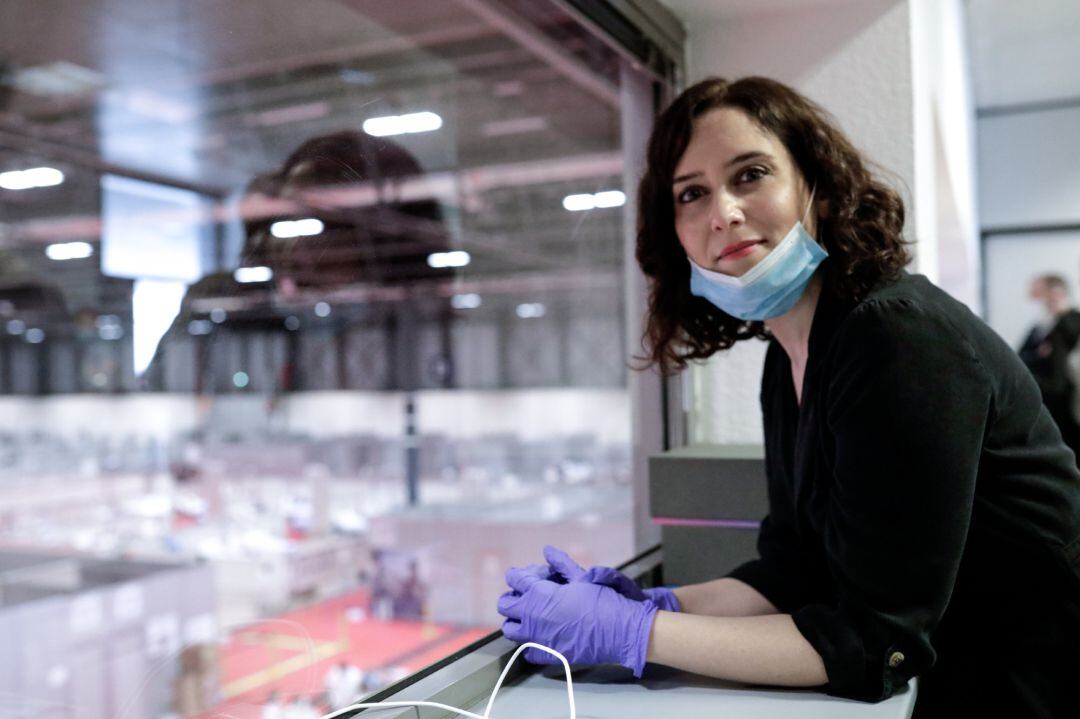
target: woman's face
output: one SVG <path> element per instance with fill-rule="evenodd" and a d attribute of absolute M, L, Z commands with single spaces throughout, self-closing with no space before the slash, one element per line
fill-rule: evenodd
<path fill-rule="evenodd" d="M 672 188 L 675 212 L 675 230 L 682 246 L 692 261 L 705 268 L 732 276 L 743 275 L 781 242 L 797 221 L 803 220 L 812 236 L 816 231 L 813 212 L 804 217 L 810 198 L 809 190 L 786 148 L 775 136 L 759 127 L 740 109 L 716 108 L 694 120 L 690 142 L 676 166 Z"/>

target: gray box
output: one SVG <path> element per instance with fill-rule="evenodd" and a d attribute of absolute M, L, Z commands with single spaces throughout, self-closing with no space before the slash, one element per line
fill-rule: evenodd
<path fill-rule="evenodd" d="M 705 527 L 662 526 L 663 560 L 662 574 L 664 583 L 681 585 L 704 582 L 724 576 L 739 565 L 757 556 L 756 545 L 758 530 L 750 528 Z"/>
<path fill-rule="evenodd" d="M 663 548 L 663 582 L 671 584 L 685 584 L 706 581 L 723 576 L 740 564 L 757 556 L 756 545 L 759 521 L 769 512 L 762 446 L 684 446 L 652 457 L 649 461 L 650 513 L 654 522 L 660 525 Z"/>

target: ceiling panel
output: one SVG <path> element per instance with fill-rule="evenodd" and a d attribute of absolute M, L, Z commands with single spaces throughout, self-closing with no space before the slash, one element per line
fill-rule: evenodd
<path fill-rule="evenodd" d="M 1073 0 L 970 0 L 965 3 L 967 9 L 971 62 L 977 105 L 985 108 L 1067 100 L 1080 103 L 1080 12 L 1080 3 Z"/>

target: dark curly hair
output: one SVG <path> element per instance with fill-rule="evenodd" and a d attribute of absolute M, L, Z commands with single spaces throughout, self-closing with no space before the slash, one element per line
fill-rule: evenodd
<path fill-rule="evenodd" d="M 842 299 L 859 300 L 880 282 L 896 277 L 911 258 L 902 237 L 904 206 L 897 192 L 871 176 L 868 164 L 822 108 L 782 83 L 762 77 L 749 77 L 732 82 L 719 78 L 706 79 L 685 90 L 658 118 L 649 141 L 646 172 L 639 186 L 636 259 L 650 281 L 647 318 L 643 339 L 645 366 L 657 365 L 665 375 L 683 369 L 689 360 L 703 359 L 744 339 L 769 337 L 763 322 L 736 319 L 690 292 L 690 267 L 676 233 L 672 184 L 675 167 L 689 144 L 695 119 L 716 108 L 736 108 L 780 140 L 790 154 L 808 186 L 815 187 L 815 197 L 827 207 L 826 216 L 818 221 L 817 237 L 830 256 L 822 266 L 824 291 Z"/>

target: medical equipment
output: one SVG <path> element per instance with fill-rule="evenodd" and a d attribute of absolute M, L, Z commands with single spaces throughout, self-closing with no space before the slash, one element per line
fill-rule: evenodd
<path fill-rule="evenodd" d="M 576 719 L 576 712 L 570 668 L 567 659 L 557 651 L 548 647 L 531 642 L 525 642 L 516 649 L 498 679 L 490 696 L 483 715 L 478 714 L 439 703 L 426 701 L 392 701 L 368 703 L 357 703 L 325 715 L 320 719 L 338 719 L 358 709 L 366 709 L 404 707 L 427 707 L 440 709 L 476 719 L 492 719 L 491 714 L 494 702 L 504 680 L 514 662 L 523 651 L 529 648 L 540 650 L 552 654 L 563 664 L 567 685 L 570 719 Z"/>

